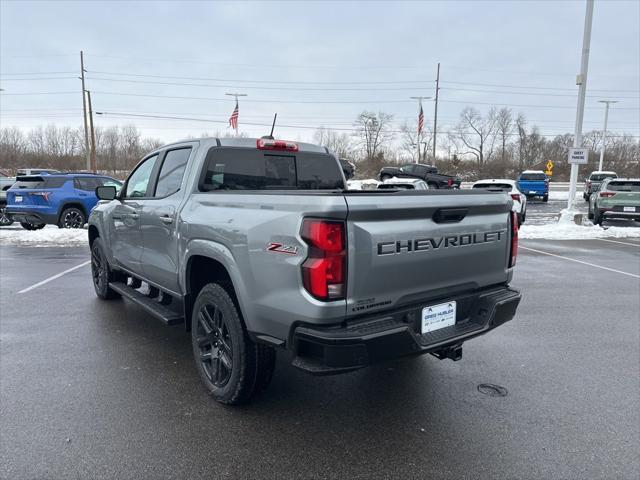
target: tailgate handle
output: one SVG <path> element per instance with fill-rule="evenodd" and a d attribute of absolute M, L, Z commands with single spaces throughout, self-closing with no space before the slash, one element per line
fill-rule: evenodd
<path fill-rule="evenodd" d="M 432 218 L 435 223 L 455 223 L 461 221 L 466 216 L 468 212 L 468 208 L 450 208 L 446 209 L 439 209 L 434 213 Z"/>

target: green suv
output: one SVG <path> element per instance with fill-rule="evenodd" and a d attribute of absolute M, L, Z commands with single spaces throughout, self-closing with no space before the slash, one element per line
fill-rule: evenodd
<path fill-rule="evenodd" d="M 589 200 L 589 207 L 588 218 L 593 220 L 593 224 L 601 225 L 604 219 L 612 219 L 610 218 L 640 220 L 640 179 L 628 179 L 620 178 L 614 179 L 608 178 L 594 191 Z"/>

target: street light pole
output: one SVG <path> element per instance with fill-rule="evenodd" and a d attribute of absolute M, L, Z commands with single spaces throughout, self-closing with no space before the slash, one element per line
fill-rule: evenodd
<path fill-rule="evenodd" d="M 609 107 L 611 103 L 618 103 L 617 101 L 611 100 L 601 100 L 598 102 L 606 104 L 605 112 L 604 127 L 602 137 L 602 143 L 600 153 L 599 166 L 598 170 L 601 171 L 603 170 L 603 162 L 605 147 L 607 130 L 608 118 Z"/>
<path fill-rule="evenodd" d="M 419 122 L 421 121 L 418 117 L 418 123 L 416 143 L 417 147 L 417 159 L 415 163 L 420 163 L 421 156 L 420 139 L 421 130 Z M 420 112 L 423 112 L 422 105 L 422 100 L 428 100 L 432 97 L 418 96 L 411 96 L 410 99 L 418 100 L 418 104 L 419 108 L 418 111 L 420 117 Z"/>
<path fill-rule="evenodd" d="M 582 143 L 582 130 L 584 114 L 585 99 L 589 58 L 592 25 L 594 0 L 587 0 L 586 7 L 580 73 L 577 78 L 577 83 L 579 87 L 575 126 L 574 148 L 580 148 Z M 575 202 L 575 196 L 579 165 L 575 163 L 571 163 L 569 196 L 567 207 L 568 212 L 572 210 Z"/>

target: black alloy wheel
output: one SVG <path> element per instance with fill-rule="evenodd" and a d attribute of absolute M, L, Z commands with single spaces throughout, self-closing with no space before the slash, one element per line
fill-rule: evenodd
<path fill-rule="evenodd" d="M 196 336 L 199 353 L 198 359 L 207 378 L 213 385 L 219 388 L 224 387 L 230 379 L 233 369 L 233 344 L 225 315 L 215 304 L 206 303 L 199 309 Z"/>

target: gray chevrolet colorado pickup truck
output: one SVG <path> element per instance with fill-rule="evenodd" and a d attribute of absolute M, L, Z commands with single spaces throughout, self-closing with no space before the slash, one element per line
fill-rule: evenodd
<path fill-rule="evenodd" d="M 497 327 L 513 317 L 520 300 L 519 292 L 508 287 L 517 253 L 517 221 L 511 212 L 511 199 L 501 192 L 471 190 L 403 191 L 390 190 L 348 191 L 338 158 L 322 146 L 269 139 L 210 139 L 188 141 L 165 146 L 147 155 L 132 172 L 117 197 L 114 187 L 97 187 L 96 192 L 101 201 L 91 213 L 89 223 L 93 284 L 101 299 L 127 297 L 167 324 L 184 323 L 191 334 L 196 367 L 204 384 L 215 399 L 228 405 L 245 401 L 267 386 L 273 374 L 276 350 L 289 351 L 293 365 L 309 373 L 321 375 L 347 372 L 397 357 L 430 353 L 439 358 L 461 359 L 463 342 Z"/>

